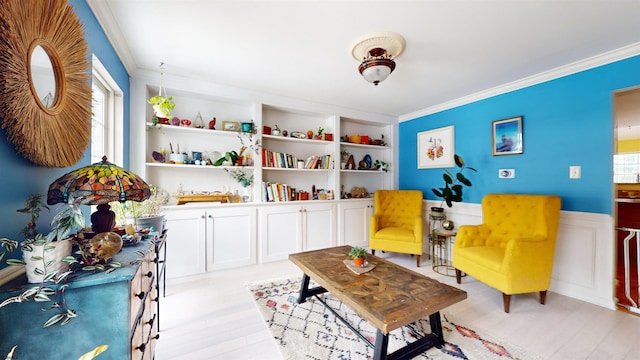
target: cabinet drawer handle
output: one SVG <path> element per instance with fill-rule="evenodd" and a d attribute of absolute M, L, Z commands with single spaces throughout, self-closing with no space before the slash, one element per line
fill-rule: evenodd
<path fill-rule="evenodd" d="M 144 299 L 145 295 L 145 292 L 143 291 L 137 294 L 134 295 L 140 299 L 140 300 Z"/>
<path fill-rule="evenodd" d="M 139 351 L 144 352 L 146 348 L 146 344 L 142 344 L 136 348 L 138 349 L 136 350 L 141 350 Z"/>
<path fill-rule="evenodd" d="M 201 219 L 205 219 L 205 215 L 201 215 Z"/>
<path fill-rule="evenodd" d="M 160 335 L 161 334 L 156 334 L 155 336 L 150 339 L 155 339 L 155 340 L 159 339 Z"/>
<path fill-rule="evenodd" d="M 144 276 L 151 278 L 153 276 L 153 272 L 151 271 L 150 271 Z"/>
<path fill-rule="evenodd" d="M 154 314 L 154 315 L 150 320 L 145 323 L 152 326 L 153 326 L 154 323 L 156 318 L 156 314 Z"/>

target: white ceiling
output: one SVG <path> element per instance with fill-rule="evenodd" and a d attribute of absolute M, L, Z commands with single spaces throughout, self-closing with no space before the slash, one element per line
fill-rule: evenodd
<path fill-rule="evenodd" d="M 138 69 L 158 71 L 160 61 L 166 64 L 166 73 L 209 81 L 217 84 L 388 115 L 401 116 L 611 51 L 640 43 L 640 0 L 529 0 L 492 1 L 486 0 L 361 1 L 174 0 L 88 0 L 90 5 L 131 75 Z M 387 80 L 376 87 L 364 80 L 358 73 L 358 62 L 351 57 L 350 45 L 364 34 L 391 30 L 406 38 L 406 50 L 396 61 L 397 67 Z"/>

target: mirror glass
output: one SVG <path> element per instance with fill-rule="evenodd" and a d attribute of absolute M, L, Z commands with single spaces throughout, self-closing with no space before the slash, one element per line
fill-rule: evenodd
<path fill-rule="evenodd" d="M 33 50 L 31 58 L 31 70 L 33 86 L 37 94 L 38 99 L 44 107 L 51 108 L 55 103 L 56 85 L 56 81 L 52 63 L 50 58 L 42 46 L 36 46 Z"/>

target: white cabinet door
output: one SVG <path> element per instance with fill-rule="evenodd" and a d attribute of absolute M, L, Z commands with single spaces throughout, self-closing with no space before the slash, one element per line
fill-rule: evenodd
<path fill-rule="evenodd" d="M 166 274 L 167 278 L 174 278 L 191 275 L 205 273 L 205 211 L 201 209 L 174 209 L 166 211 L 165 217 L 167 221 L 166 225 L 169 232 L 166 240 L 167 253 Z"/>
<path fill-rule="evenodd" d="M 256 236 L 255 232 L 256 224 L 256 209 L 253 207 L 243 207 L 239 208 L 228 208 L 208 209 L 206 217 L 207 231 L 206 241 L 207 263 L 206 267 L 207 271 L 253 264 L 256 263 Z"/>
<path fill-rule="evenodd" d="M 313 250 L 330 247 L 336 245 L 335 236 L 335 219 L 334 204 L 321 203 L 319 204 L 306 204 L 302 205 L 302 229 L 303 241 L 302 248 L 304 251 Z"/>
<path fill-rule="evenodd" d="M 300 239 L 301 205 L 279 205 L 277 206 L 268 206 L 260 208 L 260 232 L 261 262 L 266 262 L 287 259 L 289 254 L 299 252 L 301 248 Z"/>
<path fill-rule="evenodd" d="M 339 231 L 340 235 L 339 240 L 339 245 L 347 245 L 358 246 L 368 248 L 369 244 L 369 229 L 370 219 L 373 213 L 374 200 L 351 200 L 342 202 L 339 204 Z"/>

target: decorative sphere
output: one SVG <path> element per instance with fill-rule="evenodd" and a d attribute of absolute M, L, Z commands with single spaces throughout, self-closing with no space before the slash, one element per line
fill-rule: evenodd
<path fill-rule="evenodd" d="M 90 249 L 91 253 L 95 254 L 98 258 L 106 260 L 112 257 L 120 251 L 123 245 L 122 238 L 117 233 L 111 232 L 104 232 L 97 234 L 89 241 Z"/>
<path fill-rule="evenodd" d="M 453 230 L 455 225 L 453 221 L 449 220 L 445 220 L 442 224 L 442 227 L 446 230 Z"/>

